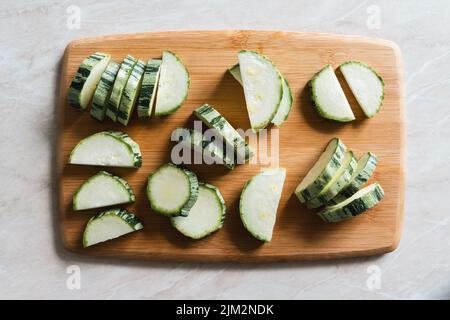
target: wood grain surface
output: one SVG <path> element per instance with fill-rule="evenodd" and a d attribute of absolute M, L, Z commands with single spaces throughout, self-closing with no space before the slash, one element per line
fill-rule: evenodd
<path fill-rule="evenodd" d="M 207 262 L 225 261 L 248 262 L 266 262 L 323 259 L 380 254 L 394 250 L 398 244 L 402 228 L 404 182 L 405 120 L 401 55 L 397 46 L 388 41 L 349 36 L 303 33 L 262 31 L 185 31 L 105 36 L 74 41 L 67 46 L 63 61 L 60 90 L 58 158 L 59 188 L 59 218 L 63 243 L 71 251 L 88 255 L 146 259 Z M 261 163 L 242 165 L 231 171 L 220 165 L 209 166 L 204 164 L 190 166 L 202 180 L 217 186 L 226 200 L 227 215 L 223 228 L 205 239 L 194 241 L 183 236 L 173 228 L 167 218 L 152 212 L 145 193 L 147 176 L 160 165 L 170 160 L 171 147 L 170 134 L 177 126 L 193 127 L 192 111 L 205 102 L 215 106 L 236 128 L 250 128 L 242 89 L 226 70 L 237 62 L 237 52 L 241 49 L 256 50 L 270 57 L 291 85 L 294 103 L 290 117 L 279 130 L 279 165 L 287 169 L 287 175 L 279 207 L 272 242 L 264 244 L 253 238 L 244 228 L 240 220 L 238 208 L 239 196 L 244 183 L 264 167 Z M 114 123 L 108 119 L 101 123 L 90 117 L 89 111 L 82 112 L 68 107 L 66 97 L 69 84 L 82 60 L 91 53 L 101 51 L 112 54 L 114 60 L 120 62 L 127 53 L 146 61 L 152 57 L 158 57 L 164 49 L 171 50 L 181 57 L 190 72 L 191 84 L 188 98 L 180 109 L 171 116 L 139 121 L 135 113 L 127 127 Z M 102 168 L 67 164 L 68 155 L 78 141 L 89 135 L 104 130 L 118 130 L 127 132 L 140 145 L 144 163 L 140 169 L 106 168 L 110 172 L 125 178 L 131 185 L 136 194 L 136 204 L 125 206 L 143 221 L 144 230 L 85 249 L 82 248 L 81 237 L 88 218 L 102 210 L 72 211 L 72 194 L 84 181 Z M 317 159 L 329 140 L 337 135 L 358 157 L 367 151 L 373 151 L 379 158 L 379 164 L 372 180 L 380 182 L 386 195 L 380 204 L 365 214 L 351 220 L 334 224 L 326 224 L 311 210 L 300 204 L 292 192 Z M 361 60 L 375 68 L 385 80 L 385 100 L 380 112 L 374 119 L 366 119 L 339 73 L 338 76 L 356 116 L 357 120 L 346 124 L 333 123 L 319 117 L 309 101 L 307 83 L 313 75 L 327 63 L 335 67 L 348 60 Z"/>

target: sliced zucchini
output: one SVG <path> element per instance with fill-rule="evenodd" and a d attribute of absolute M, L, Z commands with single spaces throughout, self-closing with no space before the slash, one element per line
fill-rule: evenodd
<path fill-rule="evenodd" d="M 282 99 L 283 90 L 282 81 L 282 77 L 275 65 L 266 57 L 256 52 L 247 50 L 241 50 L 238 54 L 240 69 L 247 109 L 252 129 L 256 132 L 265 127 L 271 122 L 278 110 Z"/>
<path fill-rule="evenodd" d="M 147 63 L 143 77 L 142 84 L 139 97 L 137 110 L 139 118 L 147 118 L 151 116 L 152 111 L 156 95 L 160 73 L 162 60 L 160 59 L 151 59 Z"/>
<path fill-rule="evenodd" d="M 193 239 L 199 239 L 205 237 L 218 230 L 222 227 L 225 218 L 226 210 L 225 202 L 219 190 L 215 186 L 205 183 L 199 182 L 199 191 L 197 200 L 191 209 L 187 217 L 180 216 L 171 218 L 172 225 L 180 232 L 184 235 Z"/>
<path fill-rule="evenodd" d="M 143 226 L 136 216 L 124 209 L 111 209 L 96 215 L 89 220 L 84 231 L 83 238 L 83 246 L 86 247 L 91 246 L 106 241 L 117 238 L 126 234 L 143 229 Z"/>
<path fill-rule="evenodd" d="M 107 105 L 107 109 L 106 114 L 109 118 L 115 122 L 117 121 L 117 113 L 119 109 L 122 96 L 128 80 L 134 67 L 138 60 L 128 54 L 123 61 L 120 67 L 113 85 L 112 91 Z"/>
<path fill-rule="evenodd" d="M 316 109 L 321 116 L 327 119 L 343 122 L 348 122 L 354 120 L 355 117 L 348 102 L 336 76 L 330 65 L 327 65 L 313 77 L 309 84 L 311 92 L 311 99 Z"/>
<path fill-rule="evenodd" d="M 230 73 L 234 78 L 234 79 L 238 81 L 241 86 L 242 86 L 242 78 L 241 76 L 239 63 L 238 63 L 234 65 L 228 70 Z"/>
<path fill-rule="evenodd" d="M 83 183 L 75 193 L 73 197 L 73 210 L 82 210 L 102 207 L 135 202 L 135 196 L 129 184 L 123 179 L 117 176 L 111 174 L 105 171 L 101 171 L 91 177 Z"/>
<path fill-rule="evenodd" d="M 244 163 L 251 158 L 254 154 L 249 146 L 241 136 L 233 127 L 214 107 L 207 104 L 205 104 L 194 111 L 194 115 L 198 118 L 210 128 L 214 129 L 222 136 L 224 141 L 231 147 L 233 148 L 236 155 L 236 163 L 240 164 Z"/>
<path fill-rule="evenodd" d="M 320 212 L 317 214 L 326 222 L 336 222 L 348 219 L 358 215 L 373 207 L 379 203 L 384 196 L 384 191 L 378 183 L 374 183 L 358 191 L 354 195 L 347 199 L 335 205 L 326 207 Z"/>
<path fill-rule="evenodd" d="M 349 183 L 341 192 L 332 199 L 328 201 L 328 205 L 333 205 L 341 202 L 350 197 L 360 189 L 362 185 L 366 183 L 370 178 L 373 174 L 376 168 L 377 164 L 377 158 L 375 154 L 368 152 L 361 157 L 358 161 L 357 167 L 353 174 Z"/>
<path fill-rule="evenodd" d="M 88 105 L 94 93 L 96 87 L 101 77 L 111 58 L 112 57 L 108 54 L 97 52 L 84 59 L 77 71 L 72 81 L 68 90 L 68 100 L 70 106 L 81 109 L 85 109 Z"/>
<path fill-rule="evenodd" d="M 188 94 L 190 83 L 189 73 L 180 58 L 170 51 L 163 51 L 160 77 L 158 85 L 155 110 L 155 116 L 161 116 L 168 115 L 173 113 L 181 107 Z"/>
<path fill-rule="evenodd" d="M 145 68 L 145 63 L 139 59 L 133 68 L 129 78 L 123 92 L 118 111 L 117 112 L 117 121 L 123 125 L 127 125 L 134 109 L 134 107 L 138 98 L 142 80 Z"/>
<path fill-rule="evenodd" d="M 369 66 L 359 61 L 349 61 L 340 65 L 340 69 L 353 94 L 367 117 L 371 118 L 379 112 L 384 98 L 384 82 L 377 72 Z"/>
<path fill-rule="evenodd" d="M 271 121 L 274 124 L 279 127 L 288 117 L 292 107 L 293 101 L 292 93 L 289 85 L 286 79 L 282 78 L 282 91 L 283 89 L 282 98 L 279 108 L 274 117 Z M 242 85 L 242 81 L 239 64 L 235 64 L 229 71 L 236 80 Z"/>
<path fill-rule="evenodd" d="M 188 216 L 190 210 L 197 200 L 199 187 L 197 176 L 192 172 L 184 168 L 167 162 L 148 177 L 147 196 L 153 210 L 161 214 L 168 216 Z"/>
<path fill-rule="evenodd" d="M 178 137 L 179 141 L 196 152 L 198 152 L 210 159 L 210 164 L 216 161 L 216 163 L 225 165 L 228 169 L 234 169 L 235 164 L 233 159 L 227 156 L 226 151 L 223 147 L 213 141 L 205 141 L 203 134 L 195 130 L 183 128 L 177 128 L 171 135 L 175 137 Z"/>
<path fill-rule="evenodd" d="M 100 121 L 104 120 L 106 114 L 106 110 L 109 99 L 116 76 L 120 66 L 119 64 L 111 60 L 103 73 L 95 91 L 92 102 L 91 112 L 91 116 L 95 118 Z"/>
<path fill-rule="evenodd" d="M 342 164 L 333 177 L 330 181 L 317 196 L 306 202 L 308 208 L 317 208 L 323 205 L 326 205 L 328 201 L 337 195 L 342 189 L 348 185 L 351 180 L 352 175 L 356 169 L 357 165 L 357 162 L 352 151 L 348 151 L 343 159 Z"/>
<path fill-rule="evenodd" d="M 254 237 L 262 241 L 268 242 L 271 240 L 275 223 L 277 210 L 286 174 L 286 170 L 282 168 L 268 169 L 258 174 L 249 180 L 245 185 L 241 194 L 239 207 L 240 211 L 240 216 L 244 226 Z"/>
<path fill-rule="evenodd" d="M 69 158 L 69 163 L 73 164 L 118 167 L 140 167 L 142 163 L 142 158 L 139 145 L 135 142 L 125 133 L 113 131 L 103 131 L 87 137 L 80 141 L 72 151 Z"/>
<path fill-rule="evenodd" d="M 295 193 L 299 200 L 303 203 L 312 199 L 317 196 L 320 192 L 331 180 L 341 166 L 346 152 L 346 148 L 342 141 L 337 138 L 333 138 L 328 144 L 326 148 L 317 161 L 297 187 Z"/>

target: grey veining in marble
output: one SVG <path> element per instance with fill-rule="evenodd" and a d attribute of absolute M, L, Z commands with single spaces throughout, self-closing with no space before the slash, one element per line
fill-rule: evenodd
<path fill-rule="evenodd" d="M 450 4 L 447 0 L 419 1 L 293 1 L 198 1 L 22 1 L 2 0 L 0 4 L 0 103 L 2 114 L 0 118 L 0 213 L 2 224 L 0 231 L 0 298 L 124 298 L 129 299 L 152 298 L 211 298 L 215 299 L 264 298 L 310 299 L 315 298 L 377 299 L 414 298 L 450 298 L 450 237 L 449 208 L 450 182 Z M 241 29 L 274 29 L 292 31 L 311 31 L 379 37 L 395 41 L 401 47 L 404 59 L 407 113 L 407 180 L 403 237 L 399 247 L 395 252 L 379 257 L 334 261 L 269 265 L 195 264 L 155 263 L 132 261 L 102 260 L 75 256 L 63 251 L 55 233 L 53 194 L 53 165 L 55 122 L 55 104 L 58 64 L 65 47 L 72 39 L 95 35 L 152 31 L 198 29 Z M 70 265 L 77 265 L 81 273 L 81 289 L 71 282 Z M 76 30 L 76 21 L 71 20 L 78 9 L 81 15 L 80 28 Z"/>

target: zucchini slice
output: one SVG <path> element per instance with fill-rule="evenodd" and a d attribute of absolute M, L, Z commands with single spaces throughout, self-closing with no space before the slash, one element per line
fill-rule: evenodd
<path fill-rule="evenodd" d="M 328 183 L 329 183 L 341 166 L 346 152 L 346 148 L 342 141 L 337 138 L 333 138 L 328 144 L 326 148 L 314 165 L 296 188 L 295 193 L 299 200 L 303 203 L 310 200 L 318 195 Z"/>
<path fill-rule="evenodd" d="M 357 165 L 357 162 L 352 151 L 347 151 L 343 160 L 341 166 L 330 181 L 318 195 L 312 199 L 306 202 L 308 208 L 317 208 L 323 205 L 326 205 L 328 201 L 338 194 L 344 187 L 346 187 L 351 180 L 352 175 L 356 169 Z"/>
<path fill-rule="evenodd" d="M 172 225 L 180 232 L 184 235 L 193 239 L 199 239 L 205 237 L 218 230 L 222 227 L 225 218 L 226 210 L 225 202 L 219 190 L 215 186 L 205 183 L 199 182 L 199 191 L 197 200 L 189 212 L 189 216 L 185 217 L 180 216 L 171 218 Z"/>
<path fill-rule="evenodd" d="M 377 164 L 377 156 L 369 151 L 361 157 L 358 161 L 357 167 L 353 174 L 349 183 L 342 191 L 332 199 L 328 201 L 328 205 L 333 205 L 343 201 L 350 197 L 360 189 L 362 185 L 368 181 L 375 171 Z"/>
<path fill-rule="evenodd" d="M 277 210 L 286 174 L 286 170 L 282 168 L 264 170 L 252 178 L 246 183 L 241 194 L 239 207 L 240 211 L 240 216 L 244 226 L 254 237 L 262 241 L 267 242 L 271 240 L 275 223 Z"/>
<path fill-rule="evenodd" d="M 137 110 L 139 118 L 147 118 L 151 116 L 152 111 L 156 95 L 157 88 L 160 74 L 162 59 L 151 59 L 147 63 L 143 77 L 142 84 L 139 97 Z"/>
<path fill-rule="evenodd" d="M 315 75 L 309 83 L 311 94 L 311 100 L 319 114 L 324 118 L 341 122 L 348 122 L 354 120 L 355 117 L 348 102 L 336 76 L 330 65 L 327 65 Z"/>
<path fill-rule="evenodd" d="M 141 166 L 142 162 L 142 158 L 139 145 L 135 142 L 125 133 L 113 131 L 103 131 L 87 137 L 80 141 L 71 152 L 69 159 L 69 164 L 89 165 L 119 167 L 132 167 L 136 168 Z"/>
<path fill-rule="evenodd" d="M 155 116 L 161 116 L 168 115 L 173 113 L 179 109 L 186 98 L 188 94 L 190 83 L 189 73 L 180 58 L 170 51 L 163 51 L 162 60 L 161 71 L 158 85 L 155 110 Z"/>
<path fill-rule="evenodd" d="M 371 118 L 379 112 L 384 99 L 384 82 L 377 72 L 369 66 L 359 61 L 349 61 L 340 65 L 340 69 L 353 94 L 367 117 Z"/>
<path fill-rule="evenodd" d="M 118 111 L 117 112 L 117 121 L 122 124 L 126 126 L 128 124 L 138 97 L 145 68 L 145 63 L 139 59 L 133 68 L 123 92 Z"/>
<path fill-rule="evenodd" d="M 117 73 L 120 67 L 120 65 L 114 61 L 110 61 L 107 67 L 103 73 L 95 91 L 92 102 L 91 113 L 90 111 L 91 116 L 95 118 L 100 121 L 103 121 L 105 117 L 107 105 Z"/>
<path fill-rule="evenodd" d="M 283 90 L 282 81 L 282 77 L 280 73 L 273 63 L 266 57 L 256 52 L 247 50 L 241 50 L 238 54 L 240 70 L 244 91 L 247 109 L 252 129 L 256 132 L 265 127 L 271 122 L 278 110 L 282 99 Z"/>
<path fill-rule="evenodd" d="M 129 233 L 143 229 L 143 226 L 136 216 L 124 209 L 111 209 L 98 214 L 91 218 L 88 222 L 84 231 L 83 238 L 83 246 L 86 247 L 90 246 L 122 236 Z"/>
<path fill-rule="evenodd" d="M 101 171 L 91 177 L 82 184 L 73 196 L 73 210 L 82 210 L 102 207 L 135 202 L 135 196 L 129 184 L 123 179 L 117 176 L 111 174 L 105 171 Z"/>
<path fill-rule="evenodd" d="M 127 55 L 120 66 L 120 67 L 113 85 L 112 91 L 108 102 L 106 114 L 109 118 L 115 122 L 117 121 L 117 113 L 119 109 L 122 95 L 132 71 L 138 60 L 129 55 Z"/>
<path fill-rule="evenodd" d="M 207 163 L 211 165 L 214 161 L 219 164 L 223 164 L 225 166 L 230 169 L 234 169 L 235 166 L 234 159 L 228 157 L 224 148 L 213 141 L 205 141 L 203 134 L 195 130 L 183 128 L 177 128 L 171 135 L 179 138 L 180 143 L 182 143 L 188 147 L 210 159 L 210 162 Z"/>
<path fill-rule="evenodd" d="M 382 200 L 384 196 L 384 192 L 379 183 L 374 183 L 358 191 L 354 195 L 347 199 L 335 205 L 326 207 L 320 212 L 317 214 L 326 222 L 336 222 L 344 220 L 349 219 L 362 213 L 378 204 Z"/>
<path fill-rule="evenodd" d="M 149 175 L 147 187 L 147 196 L 153 210 L 163 215 L 170 216 L 188 216 L 190 210 L 197 200 L 199 186 L 197 176 L 192 172 L 184 168 L 171 163 L 167 163 L 160 167 L 153 173 Z"/>
<path fill-rule="evenodd" d="M 194 110 L 194 115 L 198 118 L 210 128 L 214 129 L 221 135 L 228 146 L 232 147 L 236 156 L 236 163 L 240 164 L 244 163 L 251 158 L 254 154 L 249 145 L 245 141 L 244 139 L 234 128 L 214 107 L 207 104 L 204 105 Z"/>
<path fill-rule="evenodd" d="M 284 77 L 282 80 L 282 91 L 283 89 L 282 98 L 279 108 L 274 117 L 271 121 L 274 124 L 279 127 L 283 122 L 287 120 L 292 107 L 293 101 L 292 93 L 289 85 L 286 79 Z M 234 78 L 242 85 L 242 81 L 239 64 L 235 64 L 229 71 Z"/>
<path fill-rule="evenodd" d="M 69 105 L 75 108 L 86 109 L 92 97 L 103 72 L 107 66 L 111 58 L 112 57 L 108 54 L 97 52 L 84 59 L 77 71 L 70 85 L 68 92 L 68 97 Z"/>

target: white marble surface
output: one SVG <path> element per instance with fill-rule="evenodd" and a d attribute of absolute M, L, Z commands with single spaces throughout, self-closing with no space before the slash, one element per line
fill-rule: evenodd
<path fill-rule="evenodd" d="M 446 1 L 294 1 L 186 1 L 31 1 L 1 0 L 0 5 L 0 105 L 4 113 L 0 120 L 0 218 L 0 298 L 121 298 L 130 299 L 151 298 L 212 298 L 217 299 L 260 298 L 293 299 L 330 298 L 360 299 L 431 298 L 450 298 L 450 231 L 448 199 L 450 192 L 450 104 L 450 3 Z M 55 237 L 54 223 L 52 160 L 54 149 L 57 65 L 65 47 L 72 39 L 93 35 L 168 30 L 197 29 L 226 29 L 230 28 L 275 29 L 293 31 L 312 31 L 362 35 L 389 39 L 399 43 L 403 53 L 405 70 L 407 113 L 407 179 L 404 230 L 400 246 L 395 252 L 379 257 L 336 261 L 250 266 L 227 264 L 218 265 L 105 260 L 78 257 L 64 251 Z M 82 11 L 80 29 L 67 29 L 67 8 L 75 2 Z M 67 289 L 67 267 L 75 264 L 81 269 L 81 289 Z M 367 285 L 371 265 L 381 272 L 380 286 Z M 373 28 L 373 16 L 379 8 L 380 18 L 379 29 Z"/>

